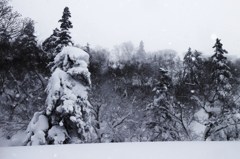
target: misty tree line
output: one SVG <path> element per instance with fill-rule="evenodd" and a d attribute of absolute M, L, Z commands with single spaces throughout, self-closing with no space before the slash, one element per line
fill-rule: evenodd
<path fill-rule="evenodd" d="M 230 60 L 226 57 L 227 52 L 218 38 L 209 57 L 198 51 L 189 48 L 182 60 L 174 50 L 165 50 L 153 52 L 146 52 L 142 41 L 137 48 L 130 42 L 126 42 L 116 47 L 111 51 L 101 48 L 90 48 L 90 46 L 80 46 L 73 44 L 69 31 L 73 26 L 70 20 L 71 15 L 69 9 L 66 7 L 60 20 L 60 28 L 54 29 L 52 34 L 40 46 L 36 39 L 33 20 L 21 17 L 19 13 L 13 11 L 7 0 L 0 0 L 0 93 L 1 119 L 0 124 L 9 138 L 19 130 L 25 130 L 34 113 L 45 109 L 45 103 L 47 95 L 44 91 L 51 75 L 50 67 L 52 67 L 54 57 L 60 53 L 63 48 L 69 45 L 73 45 L 86 51 L 90 56 L 90 63 L 88 68 L 91 74 L 92 85 L 89 94 L 89 101 L 92 106 L 92 114 L 94 118 L 92 125 L 97 136 L 93 141 L 85 142 L 114 142 L 137 141 L 159 141 L 192 140 L 239 140 L 239 91 L 240 59 Z M 193 127 L 197 124 L 205 125 L 204 133 L 196 133 Z M 199 116 L 199 112 L 206 114 L 204 118 Z"/>
<path fill-rule="evenodd" d="M 227 51 L 223 49 L 221 42 L 218 38 L 213 48 L 212 56 L 208 57 L 204 57 L 200 52 L 189 49 L 181 61 L 175 52 L 169 50 L 152 53 L 140 52 L 141 46 L 134 51 L 131 57 L 127 51 L 121 55 L 131 58 L 122 59 L 114 62 L 109 62 L 108 57 L 105 52 L 96 57 L 96 53 L 93 49 L 90 54 L 92 58 L 89 68 L 92 74 L 91 78 L 93 83 L 90 99 L 95 109 L 95 117 L 103 116 L 99 121 L 104 122 L 108 121 L 108 128 L 115 133 L 108 133 L 113 135 L 114 141 L 153 141 L 198 140 L 238 140 L 239 136 L 239 121 L 238 117 L 239 109 L 239 60 L 228 60 L 226 56 Z M 201 134 L 196 134 L 192 128 L 197 122 L 205 126 L 205 131 Z M 202 111 L 207 116 L 203 119 L 197 114 Z M 126 42 L 120 48 L 126 51 Z M 110 109 L 111 117 L 105 111 Z M 122 123 L 115 128 L 115 123 Z M 95 91 L 99 92 L 94 95 Z"/>

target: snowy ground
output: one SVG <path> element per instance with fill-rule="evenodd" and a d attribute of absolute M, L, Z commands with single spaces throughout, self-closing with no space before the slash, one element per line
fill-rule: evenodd
<path fill-rule="evenodd" d="M 0 159 L 65 159 L 125 159 L 237 159 L 240 154 L 239 147 L 240 149 L 240 142 L 157 142 L 153 143 L 128 143 L 106 144 L 92 144 L 70 145 L 46 146 L 17 147 L 0 148 Z"/>

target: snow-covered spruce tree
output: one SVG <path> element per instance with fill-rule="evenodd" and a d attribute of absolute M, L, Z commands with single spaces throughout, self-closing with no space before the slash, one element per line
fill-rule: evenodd
<path fill-rule="evenodd" d="M 73 28 L 72 22 L 69 20 L 71 16 L 71 14 L 68 7 L 65 7 L 63 13 L 62 18 L 58 21 L 61 23 L 60 27 L 61 29 L 59 35 L 59 41 L 58 39 L 57 44 L 56 51 L 59 52 L 60 52 L 64 46 L 74 45 L 73 44 L 72 40 L 71 42 L 71 38 L 70 34 L 69 29 Z"/>
<path fill-rule="evenodd" d="M 153 103 L 149 104 L 147 108 L 148 113 L 147 114 L 147 121 L 146 125 L 150 133 L 148 136 L 150 136 L 150 141 L 168 141 L 181 140 L 179 133 L 179 120 L 175 115 L 175 105 L 173 97 L 171 93 L 172 81 L 170 77 L 168 75 L 168 71 L 164 70 L 165 69 L 160 68 L 159 72 L 160 71 L 158 79 L 155 82 L 155 86 L 153 90 L 155 93 Z"/>
<path fill-rule="evenodd" d="M 56 27 L 53 31 L 53 34 L 45 40 L 42 44 L 42 48 L 45 52 L 49 53 L 47 55 L 49 59 L 53 60 L 57 53 L 56 51 L 57 45 L 57 43 L 59 39 L 60 30 L 57 28 Z"/>
<path fill-rule="evenodd" d="M 54 144 L 76 143 L 81 143 L 90 142 L 93 133 L 91 125 L 91 106 L 88 100 L 88 89 L 91 84 L 90 77 L 90 72 L 88 71 L 89 55 L 84 51 L 80 49 L 73 47 L 69 46 L 63 48 L 61 52 L 55 57 L 54 61 L 54 65 L 52 68 L 52 75 L 50 79 L 46 90 L 48 95 L 46 101 L 46 110 L 42 112 L 35 113 L 33 118 L 30 123 L 27 129 L 28 134 L 27 139 L 25 143 L 29 145 Z"/>
<path fill-rule="evenodd" d="M 232 74 L 229 66 L 228 65 L 227 57 L 223 56 L 228 52 L 222 48 L 222 44 L 219 39 L 216 39 L 216 43 L 213 47 L 215 51 L 214 55 L 210 58 L 211 66 L 211 81 L 210 85 L 211 89 L 210 93 L 208 94 L 208 98 L 209 106 L 205 107 L 205 109 L 208 113 L 209 116 L 208 121 L 206 124 L 206 129 L 204 135 L 204 140 L 229 140 L 234 136 L 229 136 L 229 130 L 231 127 L 231 125 L 235 125 L 234 118 L 234 113 L 236 112 L 236 108 L 234 103 L 232 91 L 232 83 L 231 85 Z"/>
<path fill-rule="evenodd" d="M 214 54 L 211 58 L 212 70 L 212 75 L 213 85 L 214 83 L 216 87 L 220 87 L 219 88 L 218 90 L 223 89 L 226 91 L 231 89 L 231 86 L 227 84 L 229 84 L 229 79 L 232 77 L 229 66 L 227 64 L 227 57 L 226 57 L 223 55 L 228 53 L 228 52 L 222 48 L 222 43 L 221 45 L 220 39 L 216 39 L 216 44 L 212 47 L 215 48 Z"/>

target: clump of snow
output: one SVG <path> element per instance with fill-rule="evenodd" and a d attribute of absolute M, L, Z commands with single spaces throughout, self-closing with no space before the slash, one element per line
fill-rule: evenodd
<path fill-rule="evenodd" d="M 51 141 L 55 144 L 63 144 L 65 140 L 66 140 L 68 136 L 66 131 L 64 127 L 62 126 L 53 126 L 48 132 L 48 137 L 50 140 Z"/>
<path fill-rule="evenodd" d="M 44 114 L 43 116 L 43 112 L 36 112 L 33 117 L 28 126 L 27 131 L 27 136 L 26 140 L 30 137 L 30 141 L 26 141 L 24 142 L 27 142 L 28 145 L 41 145 L 46 144 L 45 135 L 45 133 L 48 129 L 49 128 L 48 119 Z"/>
<path fill-rule="evenodd" d="M 24 131 L 19 131 L 10 138 L 7 138 L 4 134 L 4 133 L 0 128 L 0 147 L 13 146 L 24 146 L 25 138 L 27 135 L 28 134 Z"/>
<path fill-rule="evenodd" d="M 76 117 L 75 116 L 71 116 L 70 119 L 72 122 L 76 122 Z"/>
<path fill-rule="evenodd" d="M 203 139 L 202 137 L 206 129 L 206 127 L 203 123 L 196 121 L 192 121 L 194 122 L 191 122 L 190 126 L 188 127 L 190 127 L 192 131 L 192 135 L 194 136 L 194 140 L 203 140 Z"/>
<path fill-rule="evenodd" d="M 54 108 L 54 106 L 59 98 L 63 95 L 61 94 L 62 90 L 62 86 L 61 88 L 62 82 L 62 81 L 66 80 L 66 76 L 67 76 L 65 72 L 60 69 L 57 68 L 52 75 L 52 77 L 50 79 L 46 91 L 47 89 L 48 96 L 46 100 L 47 107 L 46 114 L 49 115 Z"/>
<path fill-rule="evenodd" d="M 20 96 L 20 94 L 16 94 L 16 96 L 14 97 L 19 98 Z"/>
<path fill-rule="evenodd" d="M 199 123 L 203 124 L 207 122 L 209 117 L 208 113 L 205 113 L 207 112 L 203 109 L 200 109 L 194 116 Z"/>
<path fill-rule="evenodd" d="M 42 145 L 46 144 L 45 133 L 42 131 L 38 131 L 32 136 L 31 137 L 31 142 L 28 144 L 33 145 Z"/>
<path fill-rule="evenodd" d="M 27 130 L 29 131 L 33 131 L 34 133 L 38 131 L 38 130 L 45 131 L 49 128 L 48 120 L 46 116 L 42 114 L 44 113 L 42 112 L 36 112 L 33 117 L 29 125 Z"/>
<path fill-rule="evenodd" d="M 14 135 L 12 136 L 10 140 L 11 142 L 9 146 L 23 146 L 24 140 L 26 136 L 27 135 L 25 131 L 19 131 Z"/>
<path fill-rule="evenodd" d="M 206 112 L 210 112 L 214 114 L 220 114 L 221 112 L 221 107 L 214 107 L 208 106 L 204 108 L 208 111 Z"/>
<path fill-rule="evenodd" d="M 89 54 L 84 51 L 78 48 L 69 46 L 68 47 L 64 47 L 60 53 L 54 58 L 54 62 L 55 66 L 52 68 L 54 69 L 58 67 L 63 69 L 65 71 L 69 68 L 71 67 L 69 61 L 70 60 L 72 64 L 77 65 L 81 65 L 84 61 L 88 66 L 89 62 Z M 87 65 L 83 66 L 84 67 Z"/>
<path fill-rule="evenodd" d="M 91 84 L 90 77 L 90 72 L 89 72 L 87 67 L 86 63 L 83 65 L 80 66 L 82 67 L 74 67 L 68 70 L 67 73 L 71 75 L 73 77 L 77 79 L 80 79 L 85 80 L 86 84 Z M 85 65 L 86 65 L 84 68 L 83 66 Z"/>

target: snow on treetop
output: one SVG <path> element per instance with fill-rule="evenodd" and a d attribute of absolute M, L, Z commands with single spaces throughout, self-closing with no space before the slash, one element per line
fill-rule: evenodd
<path fill-rule="evenodd" d="M 66 46 L 68 47 L 64 47 L 60 53 L 58 53 L 54 59 L 54 65 L 55 63 L 54 70 L 56 67 L 63 66 L 61 67 L 66 67 L 67 64 L 69 60 L 75 65 L 78 65 L 83 62 L 82 61 L 86 62 L 87 66 L 89 63 L 89 57 L 88 53 L 83 50 L 76 47 L 70 46 Z"/>
<path fill-rule="evenodd" d="M 165 69 L 161 67 L 160 66 L 159 71 L 160 71 L 164 73 L 165 73 L 169 72 Z"/>

